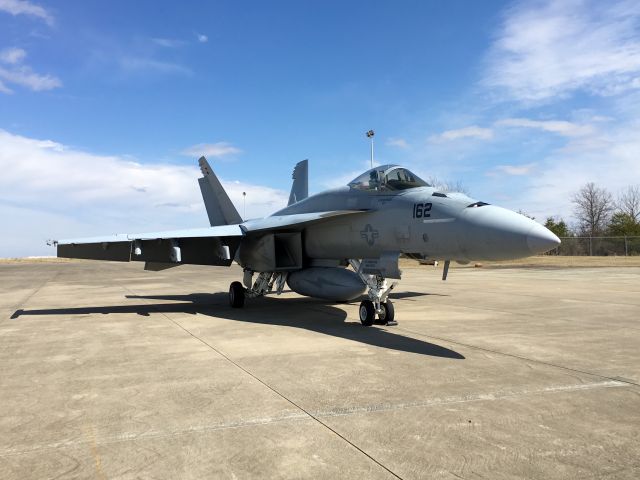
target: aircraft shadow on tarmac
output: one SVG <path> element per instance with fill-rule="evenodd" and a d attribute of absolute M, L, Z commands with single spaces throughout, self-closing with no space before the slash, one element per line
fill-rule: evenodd
<path fill-rule="evenodd" d="M 234 309 L 229 306 L 227 293 L 196 293 L 184 295 L 126 295 L 127 299 L 156 300 L 175 303 L 148 303 L 128 305 L 102 306 L 29 310 L 18 309 L 12 316 L 12 320 L 23 316 L 113 314 L 137 314 L 143 316 L 148 316 L 154 313 L 176 313 L 199 314 L 229 320 L 258 324 L 287 326 L 333 336 L 387 349 L 436 357 L 455 359 L 465 359 L 463 355 L 453 350 L 435 344 L 394 333 L 392 328 L 362 327 L 359 321 L 345 321 L 347 316 L 345 311 L 321 300 L 302 298 L 279 299 L 268 297 L 250 300 L 244 309 Z"/>

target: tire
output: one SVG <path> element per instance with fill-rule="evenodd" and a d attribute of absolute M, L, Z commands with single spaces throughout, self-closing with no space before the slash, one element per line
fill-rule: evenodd
<path fill-rule="evenodd" d="M 360 320 L 363 326 L 369 326 L 373 325 L 375 318 L 375 308 L 371 300 L 363 300 L 360 305 L 359 310 L 359 314 Z"/>
<path fill-rule="evenodd" d="M 236 281 L 231 283 L 229 291 L 229 300 L 231 308 L 241 308 L 244 306 L 245 296 L 245 291 L 243 285 L 239 282 Z"/>
<path fill-rule="evenodd" d="M 388 301 L 382 304 L 382 308 L 384 312 L 384 318 L 382 319 L 385 323 L 389 323 L 394 322 L 395 312 L 393 304 L 389 299 Z"/>

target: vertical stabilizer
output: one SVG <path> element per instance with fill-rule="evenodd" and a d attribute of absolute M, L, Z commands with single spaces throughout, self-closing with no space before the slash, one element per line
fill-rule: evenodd
<path fill-rule="evenodd" d="M 298 163 L 297 163 L 293 171 L 293 182 L 288 203 L 288 206 L 298 202 L 308 197 L 308 160 L 306 159 Z"/>
<path fill-rule="evenodd" d="M 211 226 L 234 224 L 242 223 L 242 219 L 232 203 L 217 177 L 212 170 L 205 157 L 200 157 L 199 163 L 203 176 L 198 181 Z"/>

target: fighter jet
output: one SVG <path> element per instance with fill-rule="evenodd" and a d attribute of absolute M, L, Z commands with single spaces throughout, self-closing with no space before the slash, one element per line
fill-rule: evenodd
<path fill-rule="evenodd" d="M 396 325 L 394 307 L 388 295 L 401 277 L 399 259 L 401 255 L 415 259 L 444 261 L 443 277 L 445 281 L 451 260 L 465 264 L 471 261 L 516 259 L 546 252 L 558 246 L 561 242 L 553 233 L 538 223 L 518 213 L 471 198 L 462 193 L 444 192 L 429 184 L 408 169 L 397 165 L 381 165 L 364 172 L 346 185 L 308 196 L 308 164 L 306 160 L 296 164 L 288 206 L 265 218 L 243 221 L 206 159 L 202 157 L 199 162 L 203 176 L 198 180 L 211 227 L 206 228 L 62 240 L 56 241 L 58 257 L 145 263 L 145 269 L 155 271 L 186 264 L 230 266 L 234 260 L 243 268 L 242 282 L 234 280 L 229 289 L 229 303 L 232 308 L 242 308 L 246 300 L 273 293 L 282 294 L 285 284 L 297 294 L 338 302 L 347 302 L 364 296 L 359 308 L 359 318 L 363 326 L 370 326 L 376 321 L 390 325 Z"/>

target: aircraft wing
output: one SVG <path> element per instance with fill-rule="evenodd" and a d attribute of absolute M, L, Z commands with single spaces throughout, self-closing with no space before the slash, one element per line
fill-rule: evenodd
<path fill-rule="evenodd" d="M 275 216 L 252 220 L 239 224 L 217 226 L 204 228 L 132 234 L 119 234 L 107 236 L 60 240 L 56 242 L 58 257 L 129 262 L 130 261 L 145 261 L 147 269 L 157 270 L 184 264 L 227 266 L 231 264 L 242 238 L 249 235 L 277 231 L 300 231 L 308 224 L 346 215 L 361 213 L 361 210 L 346 210 Z"/>
<path fill-rule="evenodd" d="M 57 257 L 118 261 L 146 261 L 152 269 L 157 269 L 163 264 L 174 266 L 181 264 L 192 264 L 230 266 L 243 233 L 238 224 L 194 229 L 132 234 L 120 234 L 109 236 L 58 240 L 57 245 Z"/>

